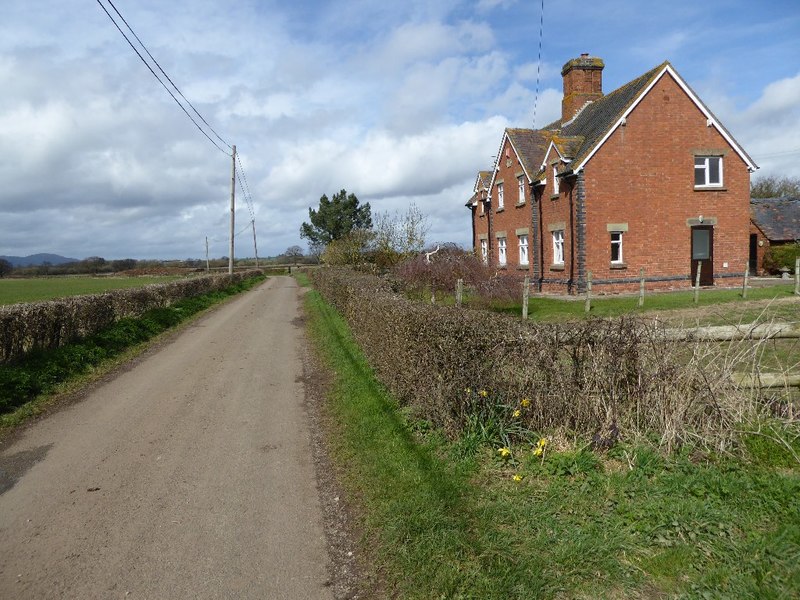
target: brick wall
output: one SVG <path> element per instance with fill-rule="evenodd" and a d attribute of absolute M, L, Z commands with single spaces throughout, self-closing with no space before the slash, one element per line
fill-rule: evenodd
<path fill-rule="evenodd" d="M 593 289 L 620 291 L 637 287 L 641 267 L 645 268 L 648 288 L 685 287 L 690 286 L 691 224 L 713 225 L 713 268 L 716 286 L 740 283 L 748 258 L 749 244 L 749 173 L 745 164 L 714 127 L 707 127 L 706 118 L 668 73 L 655 86 L 629 116 L 625 126 L 619 127 L 585 166 L 586 216 L 586 270 L 593 274 Z M 699 192 L 694 186 L 694 154 L 699 151 L 723 152 L 723 189 Z M 547 242 L 549 222 L 568 219 L 570 215 L 569 198 L 572 193 L 572 219 L 576 217 L 573 187 L 563 184 L 558 200 L 550 200 L 547 189 L 543 197 L 543 226 L 546 276 L 552 249 Z M 623 264 L 612 267 L 609 227 L 623 229 Z"/>

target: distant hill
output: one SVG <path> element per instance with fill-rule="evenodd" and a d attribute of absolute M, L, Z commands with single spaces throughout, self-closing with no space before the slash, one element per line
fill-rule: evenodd
<path fill-rule="evenodd" d="M 54 254 L 41 253 L 24 257 L 12 256 L 4 256 L 0 255 L 0 259 L 5 259 L 15 268 L 19 267 L 36 266 L 40 266 L 46 262 L 52 265 L 59 265 L 78 261 L 78 259 L 70 258 Z"/>

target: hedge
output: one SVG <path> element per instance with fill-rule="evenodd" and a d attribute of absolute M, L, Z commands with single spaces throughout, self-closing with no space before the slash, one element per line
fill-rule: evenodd
<path fill-rule="evenodd" d="M 561 429 L 593 438 L 596 444 L 612 443 L 620 435 L 656 433 L 664 444 L 673 448 L 694 435 L 718 447 L 730 443 L 734 425 L 757 409 L 752 397 L 730 385 L 730 365 L 715 355 L 712 345 L 671 341 L 657 325 L 637 318 L 591 319 L 567 323 L 539 324 L 506 315 L 412 301 L 394 292 L 388 279 L 330 268 L 313 271 L 314 288 L 344 316 L 379 379 L 402 404 L 412 407 L 417 416 L 431 421 L 452 435 L 459 435 L 477 414 L 502 419 L 516 418 L 530 431 Z"/>
<path fill-rule="evenodd" d="M 251 270 L 232 274 L 202 276 L 166 283 L 148 285 L 137 288 L 110 291 L 102 294 L 83 295 L 48 301 L 0 306 L 0 364 L 7 363 L 23 356 L 33 350 L 58 348 L 72 341 L 98 332 L 113 323 L 125 317 L 137 317 L 154 308 L 167 307 L 179 300 L 222 289 L 246 279 L 264 274 L 259 270 Z"/>

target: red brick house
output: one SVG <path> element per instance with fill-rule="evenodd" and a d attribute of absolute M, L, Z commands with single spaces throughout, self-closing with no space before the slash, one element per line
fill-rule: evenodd
<path fill-rule="evenodd" d="M 539 130 L 506 128 L 487 187 L 480 175 L 468 205 L 472 212 L 474 246 L 480 255 L 485 241 L 487 260 L 510 273 L 529 274 L 537 290 L 576 293 L 584 291 L 590 274 L 595 291 L 622 291 L 638 284 L 642 268 L 649 288 L 690 286 L 699 264 L 702 285 L 732 284 L 743 277 L 748 258 L 750 173 L 758 167 L 667 61 L 605 96 L 602 92 L 603 60 L 583 55 L 567 62 L 562 70 L 564 90 L 561 119 Z"/>
<path fill-rule="evenodd" d="M 768 274 L 764 267 L 764 256 L 770 248 L 789 244 L 800 243 L 800 198 L 784 197 L 780 198 L 752 198 L 750 205 L 751 224 L 750 229 L 750 273 L 760 275 Z"/>

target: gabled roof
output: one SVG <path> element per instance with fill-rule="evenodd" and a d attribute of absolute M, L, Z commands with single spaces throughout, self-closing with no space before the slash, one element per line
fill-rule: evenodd
<path fill-rule="evenodd" d="M 491 179 L 492 173 L 491 171 L 479 171 L 477 176 L 475 185 L 473 191 L 476 193 L 481 190 L 488 190 Z"/>
<path fill-rule="evenodd" d="M 599 99 L 584 106 L 572 120 L 560 125 L 559 136 L 568 139 L 583 137 L 583 142 L 572 146 L 574 153 L 573 160 L 566 172 L 576 172 L 582 169 L 588 161 L 634 109 L 660 79 L 666 75 L 670 75 L 706 117 L 710 125 L 715 127 L 742 159 L 751 171 L 759 168 L 669 63 L 665 62 Z"/>
<path fill-rule="evenodd" d="M 500 145 L 492 172 L 489 187 L 493 186 L 496 175 L 499 170 L 500 161 L 504 159 L 502 151 L 507 139 L 521 164 L 529 183 L 533 181 L 533 177 L 540 171 L 540 166 L 549 145 L 551 133 L 547 131 L 517 128 L 506 128 Z"/>
<path fill-rule="evenodd" d="M 492 175 L 492 171 L 479 171 L 473 188 L 473 194 L 465 205 L 469 207 L 477 206 L 480 191 L 488 191 Z"/>
<path fill-rule="evenodd" d="M 800 198 L 784 198 L 751 198 L 750 211 L 751 219 L 770 241 L 785 241 L 800 240 Z"/>

